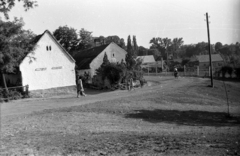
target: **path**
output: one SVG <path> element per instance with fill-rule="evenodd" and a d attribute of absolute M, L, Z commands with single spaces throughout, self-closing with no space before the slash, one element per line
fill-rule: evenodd
<path fill-rule="evenodd" d="M 46 99 L 26 99 L 22 100 L 12 101 L 8 103 L 2 103 L 1 106 L 1 116 L 4 117 L 10 115 L 14 115 L 27 114 L 36 111 L 40 111 L 46 109 L 50 109 L 63 107 L 67 107 L 81 105 L 92 103 L 99 101 L 113 100 L 114 99 L 142 94 L 156 90 L 163 90 L 165 91 L 170 90 L 174 90 L 189 83 L 191 83 L 191 78 L 180 78 L 177 80 L 172 77 L 147 77 L 148 80 L 158 82 L 158 84 L 156 83 L 151 83 L 154 84 L 143 88 L 138 88 L 134 91 L 119 90 L 117 91 L 99 93 L 99 94 L 90 95 L 86 97 L 76 98 L 76 96 L 74 95 L 68 95 L 57 97 L 50 98 Z"/>

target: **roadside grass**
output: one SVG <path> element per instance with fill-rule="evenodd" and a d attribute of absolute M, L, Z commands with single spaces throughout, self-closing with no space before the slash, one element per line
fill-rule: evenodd
<path fill-rule="evenodd" d="M 50 109 L 5 119 L 2 128 L 2 140 L 4 147 L 2 147 L 3 154 L 29 155 L 33 153 L 36 155 L 155 155 L 159 154 L 170 155 L 219 155 L 226 154 L 226 149 L 234 152 L 240 153 L 238 148 L 240 139 L 239 132 L 240 120 L 239 116 L 228 119 L 223 111 L 216 110 L 214 106 L 221 108 L 225 107 L 225 93 L 220 81 L 215 82 L 215 88 L 210 88 L 206 86 L 211 82 L 193 78 L 189 84 L 183 87 L 178 87 L 176 90 L 172 89 L 163 89 L 156 87 L 150 91 L 146 88 L 148 92 L 117 99 L 105 101 L 101 101 L 85 105 L 54 109 Z M 233 106 L 239 106 L 240 96 L 240 87 L 234 83 L 227 83 L 227 87 L 231 89 L 229 93 L 231 101 Z M 161 83 L 168 83 L 169 79 Z"/>

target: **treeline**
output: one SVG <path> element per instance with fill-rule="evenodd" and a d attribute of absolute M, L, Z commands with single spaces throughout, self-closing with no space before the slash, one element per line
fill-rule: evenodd
<path fill-rule="evenodd" d="M 56 29 L 53 33 L 53 34 L 60 44 L 72 55 L 77 52 L 81 52 L 83 50 L 91 48 L 97 45 L 107 44 L 113 42 L 114 42 L 120 46 L 121 47 L 125 49 L 125 43 L 123 38 L 119 38 L 118 36 L 111 36 L 103 37 L 105 36 L 94 37 L 92 36 L 92 32 L 89 31 L 83 28 L 82 28 L 79 30 L 75 29 L 71 27 L 65 26 L 60 26 L 60 27 Z"/>
<path fill-rule="evenodd" d="M 184 44 L 183 38 L 175 38 L 172 40 L 168 38 L 154 38 L 149 41 L 151 45 L 149 49 L 141 46 L 138 49 L 138 54 L 139 56 L 148 55 L 154 55 L 156 61 L 161 60 L 162 57 L 165 60 L 170 60 L 179 59 L 186 60 L 191 58 L 197 55 L 204 55 L 209 54 L 208 49 L 209 49 L 208 44 L 207 42 L 200 42 L 196 44 Z M 217 42 L 217 43 L 210 46 L 212 55 L 213 54 L 221 54 L 226 64 L 231 66 L 236 67 L 240 66 L 240 45 L 239 41 L 234 44 L 224 44 L 224 46 L 221 42 Z"/>

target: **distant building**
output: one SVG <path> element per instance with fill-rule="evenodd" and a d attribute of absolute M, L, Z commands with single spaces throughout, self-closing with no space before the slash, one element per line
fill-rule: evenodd
<path fill-rule="evenodd" d="M 212 62 L 212 66 L 214 69 L 215 70 L 219 69 L 224 65 L 224 61 L 220 54 L 212 54 L 211 57 Z M 208 64 L 210 63 L 209 59 L 209 55 L 199 55 L 197 56 L 196 57 L 196 58 L 199 63 L 199 67 L 200 71 L 202 69 L 208 69 L 210 65 Z"/>
<path fill-rule="evenodd" d="M 153 55 L 147 55 L 143 56 L 139 56 L 136 58 L 142 60 L 142 65 L 152 64 L 156 64 L 156 62 Z"/>
<path fill-rule="evenodd" d="M 103 62 L 103 58 L 105 53 L 106 53 L 110 62 L 119 62 L 119 63 L 123 60 L 125 63 L 125 57 L 127 53 L 126 51 L 113 42 L 112 43 L 105 45 L 103 45 L 88 49 L 77 53 L 73 56 L 76 61 L 76 70 L 78 75 L 83 75 L 86 73 L 92 78 L 96 73 L 96 69 L 98 69 L 101 65 Z"/>

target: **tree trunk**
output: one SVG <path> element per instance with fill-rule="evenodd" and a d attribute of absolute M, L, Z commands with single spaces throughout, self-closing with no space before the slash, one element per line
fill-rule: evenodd
<path fill-rule="evenodd" d="M 3 87 L 6 92 L 7 98 L 7 102 L 8 100 L 8 96 L 9 92 L 7 86 L 5 78 L 3 71 L 4 70 L 0 70 L 0 72 L 2 79 L 3 83 Z"/>

